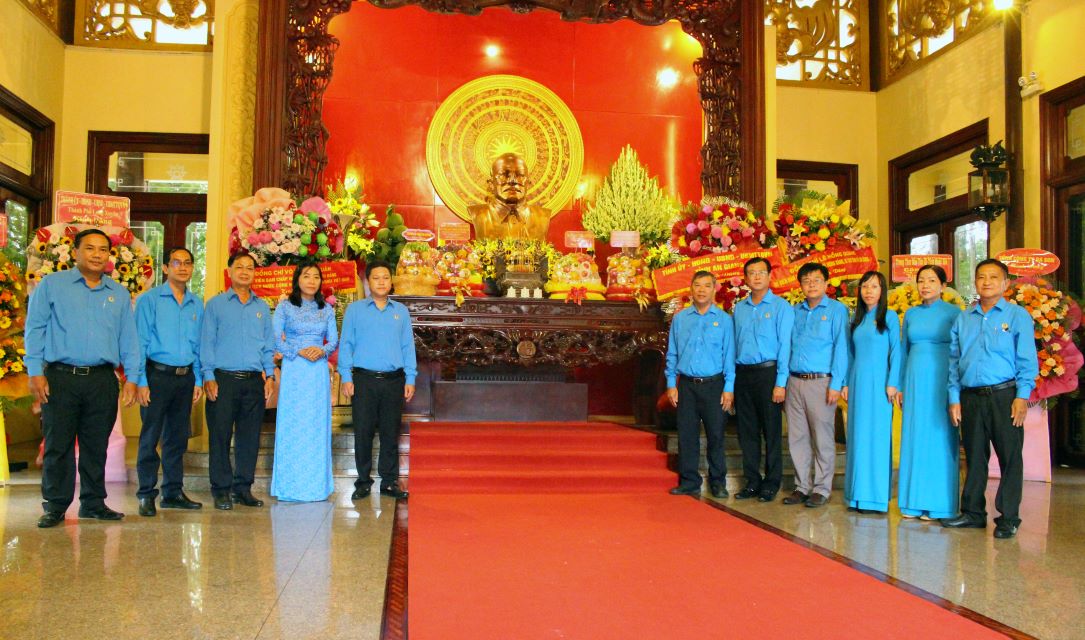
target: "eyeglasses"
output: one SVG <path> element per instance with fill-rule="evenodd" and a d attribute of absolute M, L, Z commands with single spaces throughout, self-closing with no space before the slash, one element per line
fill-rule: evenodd
<path fill-rule="evenodd" d="M 169 262 L 169 266 L 172 268 L 181 268 L 179 267 L 191 268 L 194 266 L 194 262 L 190 260 L 183 261 L 174 259 Z"/>

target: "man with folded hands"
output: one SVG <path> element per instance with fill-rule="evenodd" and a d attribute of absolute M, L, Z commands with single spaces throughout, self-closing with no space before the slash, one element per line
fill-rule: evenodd
<path fill-rule="evenodd" d="M 206 397 L 206 414 L 209 432 L 209 473 L 215 509 L 230 510 L 234 503 L 252 507 L 263 507 L 263 501 L 254 497 L 251 491 L 258 454 L 260 434 L 266 403 L 272 394 L 274 378 L 274 340 L 270 308 L 250 290 L 255 277 L 255 261 L 250 255 L 242 253 L 229 257 L 228 266 L 231 288 L 208 301 L 203 318 L 200 357 Z M 233 462 L 230 455 L 231 437 L 233 441 Z"/>

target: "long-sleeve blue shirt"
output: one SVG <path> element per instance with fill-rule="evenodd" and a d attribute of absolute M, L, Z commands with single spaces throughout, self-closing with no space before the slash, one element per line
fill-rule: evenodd
<path fill-rule="evenodd" d="M 136 325 L 139 338 L 141 362 L 149 360 L 176 367 L 193 366 L 196 385 L 202 385 L 202 374 L 199 357 L 203 311 L 203 302 L 186 288 L 182 301 L 178 303 L 169 282 L 151 289 L 136 300 Z M 146 367 L 137 382 L 138 386 L 147 386 Z"/>
<path fill-rule="evenodd" d="M 830 389 L 838 391 L 845 385 L 848 371 L 848 310 L 843 304 L 826 296 L 812 309 L 805 300 L 794 307 L 795 317 L 792 335 L 790 373 L 827 373 L 831 375 Z"/>
<path fill-rule="evenodd" d="M 751 295 L 739 301 L 734 307 L 734 320 L 736 340 L 736 364 L 743 365 L 759 364 L 766 361 L 775 360 L 777 364 L 776 387 L 785 387 L 788 378 L 792 331 L 794 323 L 794 310 L 784 299 L 776 295 L 771 290 L 766 292 L 760 303 L 754 304 Z"/>
<path fill-rule="evenodd" d="M 44 278 L 30 297 L 25 328 L 25 362 L 29 376 L 43 376 L 44 364 L 58 362 L 78 366 L 123 365 L 127 376 L 132 381 L 137 380 L 143 371 L 129 290 L 104 274 L 98 287 L 91 288 L 77 268 L 51 274 Z"/>
<path fill-rule="evenodd" d="M 269 377 L 274 375 L 273 359 L 275 342 L 272 326 L 271 312 L 266 302 L 252 293 L 246 303 L 242 303 L 237 293 L 231 289 L 214 297 L 207 303 L 203 319 L 200 348 L 200 358 L 204 380 L 215 380 L 215 368 L 230 371 L 262 371 Z"/>
<path fill-rule="evenodd" d="M 735 346 L 733 322 L 731 316 L 713 304 L 703 315 L 693 305 L 677 313 L 673 317 L 669 334 L 665 373 L 668 388 L 676 387 L 678 375 L 689 377 L 708 377 L 722 373 L 725 381 L 724 392 L 733 392 L 735 373 Z"/>
<path fill-rule="evenodd" d="M 338 339 L 334 307 L 327 303 L 321 310 L 314 300 L 303 300 L 300 308 L 288 301 L 284 301 L 277 306 L 273 316 L 273 329 L 276 341 L 276 350 L 287 360 L 292 360 L 297 357 L 299 351 L 309 347 L 321 347 L 326 357 L 334 352 L 338 343 Z"/>
<path fill-rule="evenodd" d="M 383 309 L 379 308 L 371 297 L 350 304 L 344 318 L 340 343 L 337 369 L 344 381 L 352 379 L 352 368 L 363 368 L 368 370 L 388 372 L 403 369 L 407 384 L 414 385 L 417 373 L 417 366 L 413 331 L 408 310 L 403 304 L 389 299 Z"/>
<path fill-rule="evenodd" d="M 959 315 L 954 323 L 950 333 L 949 372 L 949 403 L 959 405 L 961 388 L 991 386 L 1012 380 L 1016 382 L 1016 398 L 1028 399 L 1035 386 L 1039 370 L 1034 333 L 1034 322 L 1027 310 L 1001 298 L 986 314 L 978 303 Z"/>

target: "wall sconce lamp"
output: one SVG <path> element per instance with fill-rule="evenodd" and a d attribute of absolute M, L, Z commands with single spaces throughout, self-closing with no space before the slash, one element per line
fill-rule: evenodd
<path fill-rule="evenodd" d="M 1010 172 L 1006 165 L 1010 160 L 1001 140 L 991 146 L 979 145 L 971 152 L 970 161 L 975 170 L 968 174 L 968 203 L 970 210 L 988 222 L 992 222 L 1010 207 Z"/>

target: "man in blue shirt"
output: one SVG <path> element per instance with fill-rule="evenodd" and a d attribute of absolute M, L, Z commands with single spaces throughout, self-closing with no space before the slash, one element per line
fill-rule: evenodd
<path fill-rule="evenodd" d="M 372 444 L 375 432 L 379 432 L 378 472 L 381 479 L 380 494 L 395 498 L 407 498 L 409 494 L 398 486 L 398 439 L 404 402 L 410 402 L 414 395 L 417 370 L 413 330 L 409 313 L 404 305 L 389 298 L 392 286 L 391 270 L 389 264 L 375 260 L 367 265 L 366 276 L 371 296 L 353 303 L 347 308 L 342 327 L 337 369 L 341 376 L 343 393 L 352 398 L 352 418 L 355 434 L 355 455 L 358 474 L 351 500 L 363 499 L 370 494 L 372 482 Z"/>
<path fill-rule="evenodd" d="M 162 267 L 166 282 L 141 296 L 136 304 L 136 322 L 144 371 L 138 385 L 142 422 L 137 459 L 139 515 L 155 516 L 159 463 L 162 467 L 162 508 L 197 509 L 203 505 L 188 498 L 183 491 L 183 459 L 191 432 L 191 407 L 202 395 L 202 377 L 199 360 L 199 348 L 203 303 L 186 288 L 194 269 L 193 254 L 182 246 L 167 251 L 167 262 Z M 157 450 L 161 441 L 161 459 Z"/>
<path fill-rule="evenodd" d="M 120 394 L 125 406 L 131 405 L 136 395 L 135 381 L 141 376 L 139 350 L 129 291 L 104 274 L 111 262 L 111 242 L 107 233 L 91 228 L 78 233 L 73 240 L 75 269 L 49 274 L 31 295 L 25 328 L 26 364 L 31 392 L 41 404 L 45 445 L 42 475 L 43 513 L 37 527 L 48 528 L 60 524 L 75 495 L 75 443 L 78 438 L 79 453 L 80 499 L 79 517 L 118 521 L 124 516 L 105 505 L 104 469 L 109 435 L 117 418 L 118 384 L 114 370 L 122 364 L 129 378 Z"/>
<path fill-rule="evenodd" d="M 782 480 L 782 405 L 785 399 L 794 315 L 794 311 L 785 300 L 773 294 L 770 288 L 771 265 L 767 259 L 755 256 L 744 264 L 745 281 L 752 293 L 737 303 L 734 310 L 734 321 L 737 347 L 735 397 L 739 441 L 742 451 L 746 487 L 736 495 L 736 499 L 758 498 L 762 503 L 773 500 L 780 488 Z M 765 459 L 764 476 L 760 474 L 761 440 L 765 442 Z"/>
<path fill-rule="evenodd" d="M 998 260 L 990 259 L 978 263 L 975 272 L 975 285 L 980 301 L 958 316 L 951 330 L 949 365 L 949 412 L 953 426 L 960 426 L 966 458 L 967 472 L 961 500 L 961 515 L 942 521 L 943 526 L 955 528 L 986 528 L 985 490 L 987 483 L 990 448 L 993 444 L 1002 474 L 994 505 L 999 512 L 994 537 L 1002 539 L 1014 537 L 1020 524 L 1019 511 L 1023 478 L 1022 451 L 1027 402 L 1039 373 L 1033 319 L 1027 310 L 1004 299 L 1003 295 L 1009 283 L 1007 266 Z"/>
<path fill-rule="evenodd" d="M 260 433 L 266 404 L 272 393 L 274 378 L 274 340 L 270 310 L 266 302 L 253 294 L 251 288 L 255 275 L 255 260 L 247 254 L 234 254 L 228 261 L 231 288 L 211 299 L 206 306 L 201 331 L 200 358 L 206 398 L 206 414 L 209 432 L 209 472 L 215 509 L 230 510 L 234 502 L 254 508 L 264 504 L 251 493 L 258 453 Z M 231 437 L 233 439 L 234 459 L 231 465 L 230 452 Z"/>
<path fill-rule="evenodd" d="M 677 427 L 679 438 L 678 485 L 669 491 L 674 495 L 698 495 L 701 490 L 702 478 L 699 471 L 700 437 L 700 422 L 704 424 L 706 438 L 710 489 L 713 496 L 722 499 L 729 495 L 726 486 L 726 464 L 723 439 L 727 413 L 733 409 L 735 376 L 734 360 L 735 348 L 733 323 L 730 316 L 714 304 L 717 278 L 707 270 L 694 273 L 691 285 L 692 305 L 674 315 L 670 328 L 665 370 L 668 397 L 672 405 L 677 407 Z"/>
<path fill-rule="evenodd" d="M 796 489 L 782 501 L 789 505 L 803 503 L 808 507 L 821 507 L 829 501 L 835 468 L 835 416 L 841 388 L 845 385 L 848 366 L 848 310 L 843 304 L 826 296 L 829 273 L 827 268 L 817 263 L 806 263 L 798 271 L 799 282 L 806 299 L 795 307 L 785 408 L 788 422 L 789 449 L 795 468 Z"/>

